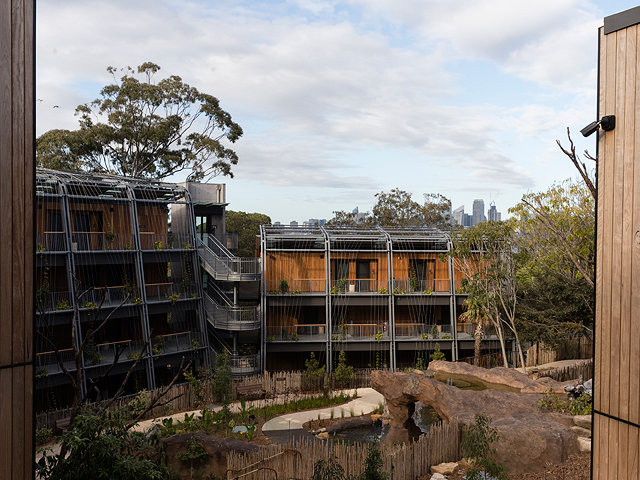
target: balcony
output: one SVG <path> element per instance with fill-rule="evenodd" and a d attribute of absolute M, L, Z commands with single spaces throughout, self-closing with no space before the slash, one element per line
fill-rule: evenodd
<path fill-rule="evenodd" d="M 465 340 L 474 339 L 475 329 L 475 324 L 469 323 L 457 323 L 457 329 L 458 339 L 463 339 Z M 489 325 L 485 325 L 483 331 L 485 332 L 481 339 L 488 340 L 493 340 L 498 338 L 495 331 L 494 327 Z"/>
<path fill-rule="evenodd" d="M 247 307 L 219 305 L 207 295 L 205 293 L 205 307 L 208 321 L 216 328 L 233 331 L 240 331 L 255 330 L 260 328 L 260 307 Z"/>
<path fill-rule="evenodd" d="M 331 294 L 352 294 L 356 293 L 373 294 L 385 294 L 389 293 L 388 288 L 388 283 L 386 280 L 368 279 L 348 279 L 345 278 L 337 280 L 331 280 Z"/>
<path fill-rule="evenodd" d="M 118 306 L 122 304 L 130 305 L 131 304 L 139 304 L 143 301 L 138 297 L 139 293 L 137 288 L 132 286 L 113 286 L 109 287 L 96 287 L 80 294 L 78 307 L 81 309 L 95 309 L 100 306 L 109 307 Z"/>
<path fill-rule="evenodd" d="M 295 295 L 298 294 L 319 294 L 323 295 L 325 293 L 326 283 L 325 279 L 295 279 L 289 280 L 287 279 L 285 284 L 280 280 L 270 280 L 266 282 L 267 292 L 272 295 L 283 294 Z"/>
<path fill-rule="evenodd" d="M 350 341 L 385 341 L 389 340 L 389 330 L 386 322 L 383 324 L 347 324 L 333 325 L 332 330 L 332 340 L 341 342 Z"/>
<path fill-rule="evenodd" d="M 59 364 L 54 351 L 36 353 L 36 376 L 39 377 L 54 374 L 61 373 L 62 369 Z M 76 368 L 75 363 L 74 349 L 70 348 L 69 349 L 59 350 L 60 358 L 65 368 L 69 371 L 75 371 Z"/>
<path fill-rule="evenodd" d="M 267 326 L 267 335 L 266 340 L 268 343 L 275 342 L 321 342 L 326 341 L 326 324 L 302 324 L 300 325 L 276 326 Z"/>
<path fill-rule="evenodd" d="M 232 256 L 220 256 L 213 251 L 210 247 L 199 241 L 198 246 L 198 251 L 204 269 L 217 280 L 234 281 L 259 281 L 261 277 L 260 258 L 244 258 Z"/>
<path fill-rule="evenodd" d="M 67 251 L 67 244 L 64 232 L 47 232 L 39 233 L 36 233 L 36 252 L 40 253 L 53 252 L 62 252 Z"/>
<path fill-rule="evenodd" d="M 52 292 L 45 296 L 40 296 L 38 292 L 36 292 L 36 301 L 35 305 L 37 313 L 41 313 L 53 311 L 59 311 L 70 310 L 73 308 L 71 298 L 71 292 Z"/>
<path fill-rule="evenodd" d="M 201 349 L 205 344 L 203 334 L 198 332 L 189 332 L 191 331 L 159 336 L 152 338 L 152 353 L 154 357 L 173 353 Z"/>
<path fill-rule="evenodd" d="M 175 250 L 192 250 L 195 248 L 193 244 L 193 239 L 190 235 L 182 234 L 158 234 L 151 232 L 140 232 L 139 234 L 140 238 L 141 250 L 152 251 Z"/>
<path fill-rule="evenodd" d="M 230 355 L 232 373 L 237 376 L 259 373 L 261 370 L 261 353 L 246 356 L 234 355 Z"/>
<path fill-rule="evenodd" d="M 72 232 L 72 250 L 77 252 L 90 251 L 125 251 L 134 249 L 133 235 L 129 233 L 97 232 Z"/>
<path fill-rule="evenodd" d="M 423 323 L 396 323 L 395 330 L 396 338 L 403 340 L 435 340 L 453 338 L 451 325 L 426 325 Z"/>
<path fill-rule="evenodd" d="M 397 294 L 450 294 L 450 283 L 449 279 L 421 280 L 405 278 L 406 279 L 396 279 L 392 282 L 394 287 L 392 293 Z"/>
<path fill-rule="evenodd" d="M 186 288 L 179 283 L 165 282 L 166 283 L 145 284 L 145 291 L 148 304 L 151 303 L 169 301 L 173 304 L 178 300 L 197 298 L 199 296 L 196 286 L 191 286 Z"/>
<path fill-rule="evenodd" d="M 85 366 L 111 365 L 114 361 L 117 353 L 120 352 L 118 362 L 137 359 L 143 354 L 144 342 L 134 342 L 130 340 L 124 340 L 122 341 L 105 343 L 86 348 L 83 353 Z"/>

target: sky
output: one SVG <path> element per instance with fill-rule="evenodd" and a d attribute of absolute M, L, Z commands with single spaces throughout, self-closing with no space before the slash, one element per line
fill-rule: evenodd
<path fill-rule="evenodd" d="M 161 66 L 157 79 L 174 74 L 201 91 L 216 96 L 245 133 L 232 147 L 240 157 L 232 178 L 216 177 L 211 182 L 226 183 L 229 210 L 263 213 L 282 223 L 332 217 L 334 211 L 371 210 L 377 193 L 397 188 L 410 192 L 417 202 L 427 193 L 440 193 L 471 214 L 473 199 L 484 198 L 486 209 L 493 200 L 503 216 L 527 193 L 545 191 L 552 184 L 578 175 L 556 144 L 556 138 L 567 144 L 566 130 L 569 126 L 578 151 L 595 152 L 595 134 L 585 140 L 578 131 L 596 118 L 597 31 L 606 16 L 637 6 L 634 1 L 520 0 L 286 0 L 282 1 L 68 0 L 38 0 L 36 18 L 36 135 L 55 128 L 78 129 L 75 107 L 98 98 L 101 88 L 114 81 L 106 67 L 135 67 L 149 60 Z"/>

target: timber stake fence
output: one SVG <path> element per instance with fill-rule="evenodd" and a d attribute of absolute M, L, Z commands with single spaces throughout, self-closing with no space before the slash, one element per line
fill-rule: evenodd
<path fill-rule="evenodd" d="M 335 459 L 344 469 L 346 474 L 360 476 L 369 446 L 365 444 L 348 445 L 344 443 L 334 443 L 313 438 L 304 437 L 297 440 L 271 448 L 245 454 L 230 452 L 227 457 L 228 480 L 239 478 L 243 480 L 274 480 L 274 469 L 278 478 L 291 479 L 307 479 L 312 477 L 314 464 L 319 460 Z M 461 439 L 462 429 L 460 423 L 452 422 L 448 424 L 439 423 L 432 426 L 428 432 L 412 443 L 392 446 L 379 445 L 383 463 L 382 471 L 392 474 L 392 480 L 413 480 L 425 475 L 431 475 L 430 467 L 445 462 L 454 462 L 461 459 Z"/>

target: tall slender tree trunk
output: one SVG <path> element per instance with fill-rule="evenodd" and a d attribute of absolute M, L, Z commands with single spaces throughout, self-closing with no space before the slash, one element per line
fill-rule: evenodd
<path fill-rule="evenodd" d="M 503 359 L 503 365 L 505 368 L 509 368 L 509 364 L 504 340 L 504 334 L 500 323 L 500 319 L 498 315 L 496 324 L 495 322 L 496 330 L 497 334 L 500 342 Z"/>
<path fill-rule="evenodd" d="M 474 362 L 476 366 L 480 366 L 481 361 L 480 357 L 482 353 L 482 337 L 484 334 L 484 325 L 480 324 L 475 325 L 474 337 L 475 341 L 474 346 L 474 355 L 475 359 Z"/>

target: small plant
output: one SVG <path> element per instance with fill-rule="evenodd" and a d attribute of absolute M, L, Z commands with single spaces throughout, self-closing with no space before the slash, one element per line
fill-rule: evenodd
<path fill-rule="evenodd" d="M 45 252 L 46 250 L 45 246 L 42 243 L 38 243 L 37 246 L 36 251 L 39 252 Z"/>
<path fill-rule="evenodd" d="M 69 302 L 65 299 L 62 299 L 58 301 L 56 305 L 56 309 L 57 311 L 71 309 L 71 306 Z"/>
<path fill-rule="evenodd" d="M 419 352 L 417 356 L 416 365 L 416 369 L 421 370 L 425 370 L 424 359 L 422 355 L 422 352 Z"/>
<path fill-rule="evenodd" d="M 281 329 L 281 334 L 283 342 L 288 340 L 288 331 L 286 327 L 284 325 Z"/>
<path fill-rule="evenodd" d="M 181 294 L 179 293 L 173 293 L 175 294 L 167 295 L 165 296 L 166 300 L 170 301 L 172 305 L 175 305 L 176 301 L 180 298 Z"/>
<path fill-rule="evenodd" d="M 345 415 L 344 409 L 341 409 L 341 418 L 344 419 Z"/>
<path fill-rule="evenodd" d="M 94 302 L 88 301 L 86 301 L 79 307 L 84 308 L 94 310 L 98 307 L 97 306 Z"/>
<path fill-rule="evenodd" d="M 191 297 L 192 299 L 196 299 L 198 298 L 198 294 L 197 293 L 193 293 L 192 295 L 191 293 Z"/>
<path fill-rule="evenodd" d="M 425 333 L 423 333 L 422 332 L 421 337 L 423 340 L 427 340 L 429 339 L 429 335 Z"/>
<path fill-rule="evenodd" d="M 452 336 L 448 334 L 445 334 L 441 336 L 441 339 L 450 339 L 454 338 Z"/>
<path fill-rule="evenodd" d="M 333 420 L 335 415 L 335 410 L 333 407 L 330 411 L 330 420 Z"/>
<path fill-rule="evenodd" d="M 141 389 L 136 395 L 133 400 L 130 401 L 128 405 L 130 412 L 134 418 L 141 414 L 147 407 L 149 402 L 149 392 L 145 389 Z"/>
<path fill-rule="evenodd" d="M 430 360 L 434 361 L 438 361 L 445 360 L 445 356 L 444 352 L 441 351 L 439 342 L 435 344 L 434 352 L 430 354 Z"/>
<path fill-rule="evenodd" d="M 162 420 L 162 422 L 166 436 L 171 436 L 175 434 L 175 426 L 173 423 L 173 418 L 166 418 Z"/>
<path fill-rule="evenodd" d="M 266 338 L 266 342 L 269 343 L 273 342 L 274 340 L 275 342 L 275 336 L 273 335 L 268 335 Z"/>
<path fill-rule="evenodd" d="M 340 339 L 340 335 L 336 334 L 332 336 L 332 340 L 335 341 L 341 340 Z"/>
<path fill-rule="evenodd" d="M 397 287 L 392 291 L 393 295 L 405 295 L 406 293 L 406 291 Z"/>
<path fill-rule="evenodd" d="M 36 369 L 35 376 L 36 374 L 36 379 L 45 378 L 47 377 L 49 372 L 48 371 L 45 367 L 41 367 L 43 368 Z"/>
<path fill-rule="evenodd" d="M 337 365 L 334 373 L 334 377 L 337 383 L 341 386 L 345 385 L 353 378 L 354 374 L 354 369 L 352 365 L 347 365 L 346 358 L 346 352 L 343 350 L 341 350 L 338 356 L 338 365 Z"/>
<path fill-rule="evenodd" d="M 194 248 L 193 245 L 190 244 L 186 242 L 183 242 L 182 247 L 185 250 L 190 250 Z"/>
<path fill-rule="evenodd" d="M 383 335 L 382 331 L 379 330 L 375 335 L 375 340 L 377 341 L 381 341 L 383 336 Z"/>
<path fill-rule="evenodd" d="M 285 293 L 289 291 L 289 285 L 287 280 L 285 279 L 281 279 L 280 282 L 280 289 L 281 293 Z"/>
<path fill-rule="evenodd" d="M 346 292 L 347 280 L 348 279 L 342 278 L 338 280 L 338 282 L 337 287 L 339 292 Z"/>
<path fill-rule="evenodd" d="M 339 292 L 338 288 L 334 286 L 333 288 L 332 286 L 330 293 L 333 295 L 335 295 L 339 293 Z"/>
<path fill-rule="evenodd" d="M 428 289 L 423 291 L 424 295 L 432 295 L 433 293 L 433 291 Z"/>
<path fill-rule="evenodd" d="M 508 478 L 506 469 L 504 464 L 498 463 L 491 458 L 497 450 L 491 446 L 500 439 L 497 430 L 491 426 L 491 418 L 484 414 L 476 413 L 475 418 L 475 424 L 467 426 L 464 430 L 461 447 L 462 447 L 464 457 L 470 460 L 474 467 L 467 470 L 466 477 L 469 480 L 477 480 L 493 478 L 499 480 L 507 480 Z"/>
<path fill-rule="evenodd" d="M 131 250 L 132 248 L 130 243 L 128 242 L 126 242 L 123 246 L 123 250 Z"/>
<path fill-rule="evenodd" d="M 300 290 L 296 288 L 297 289 L 294 289 L 291 293 L 291 295 L 299 295 L 301 294 L 301 290 Z"/>
<path fill-rule="evenodd" d="M 363 464 L 363 471 L 360 477 L 361 480 L 386 480 L 390 475 L 381 471 L 384 464 L 380 451 L 375 444 L 370 444 L 367 455 Z"/>
<path fill-rule="evenodd" d="M 197 340 L 193 339 L 192 342 L 192 346 L 193 350 L 197 350 L 202 347 L 201 346 L 201 345 Z"/>
<path fill-rule="evenodd" d="M 156 251 L 161 251 L 163 246 L 162 241 L 155 241 L 154 244 L 154 249 L 158 250 Z"/>
<path fill-rule="evenodd" d="M 153 356 L 158 356 L 162 354 L 162 350 L 165 346 L 164 339 L 161 335 L 159 335 L 154 338 L 152 349 L 152 352 Z"/>
<path fill-rule="evenodd" d="M 352 417 L 353 418 L 355 414 L 354 409 L 354 408 L 352 405 L 350 408 L 350 417 Z"/>
<path fill-rule="evenodd" d="M 291 341 L 297 342 L 299 340 L 298 335 L 296 331 L 294 331 L 291 335 Z"/>
<path fill-rule="evenodd" d="M 127 353 L 126 355 L 126 358 L 130 360 L 135 360 L 139 358 L 140 358 L 141 354 L 140 352 L 135 352 L 131 353 Z"/>
<path fill-rule="evenodd" d="M 116 235 L 113 231 L 112 227 L 110 223 L 107 223 L 107 230 L 105 233 L 105 237 L 107 241 L 111 244 L 112 243 L 116 236 Z"/>
<path fill-rule="evenodd" d="M 213 417 L 211 413 L 208 409 L 204 409 L 202 412 L 202 424 L 205 434 L 209 435 L 210 433 L 210 428 L 211 424 L 213 421 Z"/>
<path fill-rule="evenodd" d="M 250 442 L 253 440 L 255 433 L 257 429 L 257 425 L 255 422 L 251 422 L 249 425 L 245 425 L 246 429 L 246 433 L 248 441 Z"/>
<path fill-rule="evenodd" d="M 37 429 L 35 433 L 35 437 L 36 445 L 44 445 L 48 439 L 52 436 L 52 429 L 50 429 L 45 427 L 43 428 Z"/>
<path fill-rule="evenodd" d="M 439 333 L 437 325 L 433 324 L 430 330 L 430 332 L 431 338 L 436 339 L 440 338 L 439 337 Z"/>
<path fill-rule="evenodd" d="M 183 451 L 178 453 L 177 457 L 182 461 L 186 462 L 190 462 L 190 472 L 191 478 L 193 478 L 194 472 L 193 464 L 195 460 L 196 461 L 203 462 L 208 455 L 204 448 L 202 441 L 196 436 L 193 434 L 187 443 L 187 449 Z"/>
<path fill-rule="evenodd" d="M 388 294 L 388 292 L 389 292 L 387 288 L 380 288 L 378 291 L 379 294 Z"/>
<path fill-rule="evenodd" d="M 133 301 L 134 305 L 142 305 L 143 301 L 142 298 L 138 297 L 134 297 Z"/>
<path fill-rule="evenodd" d="M 416 274 L 414 273 L 411 278 L 410 281 L 410 287 L 412 291 L 417 292 L 420 288 L 420 282 L 418 279 Z"/>

